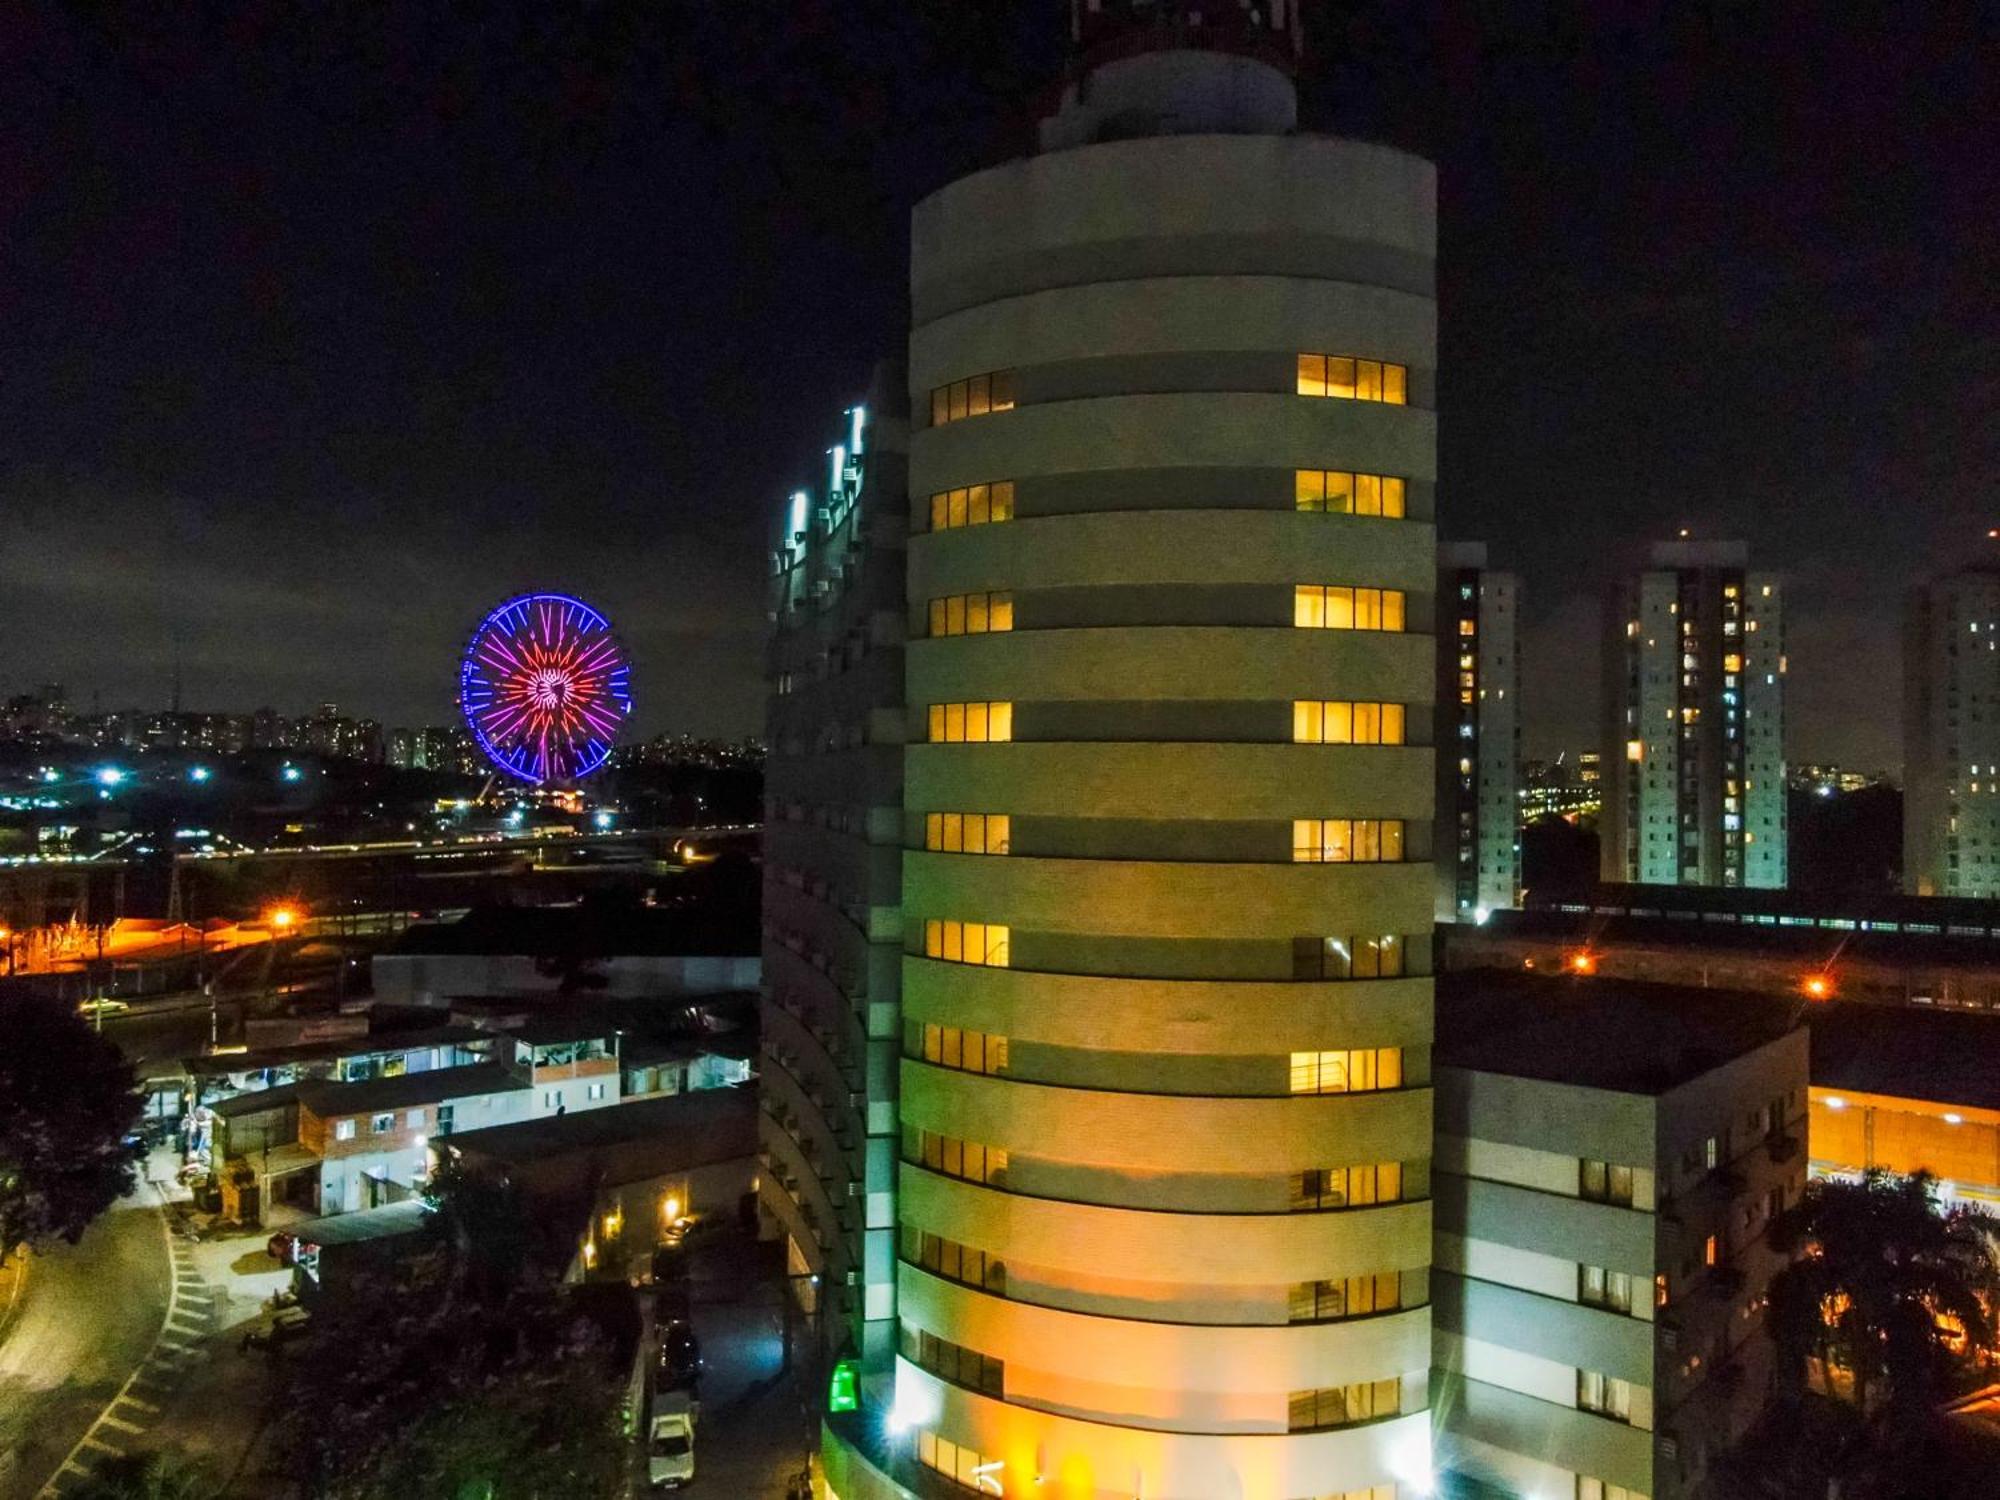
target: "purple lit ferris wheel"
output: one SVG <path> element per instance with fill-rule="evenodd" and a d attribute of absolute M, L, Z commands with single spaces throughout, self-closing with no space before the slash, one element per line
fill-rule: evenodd
<path fill-rule="evenodd" d="M 627 660 L 605 617 L 575 597 L 539 592 L 510 599 L 492 611 L 474 634 L 462 658 L 459 699 L 464 718 L 484 753 L 502 771 L 532 785 L 576 781 L 604 766 L 623 721 L 632 711 Z"/>

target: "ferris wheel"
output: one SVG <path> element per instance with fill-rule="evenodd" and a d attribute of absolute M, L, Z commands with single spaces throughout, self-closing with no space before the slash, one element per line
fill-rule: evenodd
<path fill-rule="evenodd" d="M 467 726 L 492 764 L 508 775 L 535 786 L 578 781 L 604 766 L 632 709 L 628 661 L 605 616 L 577 598 L 557 593 L 532 593 L 509 599 L 491 611 L 473 634 L 461 661 L 459 701 Z"/>

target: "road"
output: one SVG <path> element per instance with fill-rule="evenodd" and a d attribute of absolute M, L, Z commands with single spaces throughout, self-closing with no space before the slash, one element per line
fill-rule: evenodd
<path fill-rule="evenodd" d="M 0 1500 L 31 1500 L 151 1351 L 166 1314 L 172 1282 L 168 1250 L 153 1190 L 142 1182 L 136 1193 L 97 1219 L 76 1246 L 59 1244 L 33 1257 L 13 1318 L 0 1341 Z"/>

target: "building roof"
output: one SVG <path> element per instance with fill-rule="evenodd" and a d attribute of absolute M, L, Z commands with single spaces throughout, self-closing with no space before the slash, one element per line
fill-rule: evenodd
<path fill-rule="evenodd" d="M 421 1049 L 434 1046 L 463 1045 L 490 1040 L 494 1034 L 469 1025 L 452 1024 L 399 1032 L 373 1032 L 363 1035 L 295 1045 L 187 1058 L 183 1065 L 194 1076 L 217 1076 L 282 1066 Z"/>
<path fill-rule="evenodd" d="M 1620 978 L 1545 975 L 1509 969 L 1481 969 L 1440 975 L 1437 980 L 1435 1064 L 1624 1093 L 1658 1095 L 1797 1030 L 1799 1003 L 1766 994 L 1631 981 Z"/>
<path fill-rule="evenodd" d="M 319 1218 L 288 1226 L 289 1230 L 303 1241 L 325 1247 L 385 1239 L 414 1233 L 423 1227 L 429 1210 L 421 1198 L 413 1198 L 389 1205 Z"/>
<path fill-rule="evenodd" d="M 1814 1007 L 1810 1019 L 1812 1034 L 1811 1082 L 1816 1086 L 2000 1111 L 2000 1017 L 1924 1007 L 1837 1003 Z"/>
<path fill-rule="evenodd" d="M 500 1033 L 531 1046 L 549 1045 L 574 1041 L 599 1040 L 609 1042 L 620 1030 L 599 1014 L 584 1012 L 565 1014 L 558 1008 L 533 1014 L 520 1024 L 500 1026 L 485 1035 Z"/>
<path fill-rule="evenodd" d="M 666 1096 L 452 1134 L 450 1144 L 467 1159 L 505 1167 L 515 1167 L 581 1154 L 596 1156 L 604 1168 L 606 1186 L 754 1154 L 757 1148 L 755 1088 L 736 1086 Z"/>
<path fill-rule="evenodd" d="M 204 1101 L 216 1115 L 226 1118 L 236 1118 L 297 1105 L 302 1084 L 294 1082 L 259 1090 L 252 1090 L 213 1101 Z"/>
<path fill-rule="evenodd" d="M 504 1063 L 487 1063 L 415 1072 L 394 1077 L 354 1082 L 311 1082 L 298 1086 L 299 1101 L 319 1118 L 353 1115 L 442 1102 L 460 1098 L 527 1088 L 524 1078 Z"/>

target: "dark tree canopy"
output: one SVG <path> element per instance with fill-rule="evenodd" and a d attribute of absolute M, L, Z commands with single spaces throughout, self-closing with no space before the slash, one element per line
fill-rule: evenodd
<path fill-rule="evenodd" d="M 0 1174 L 0 1259 L 20 1244 L 38 1245 L 59 1237 L 75 1243 L 92 1221 L 134 1185 L 134 1152 L 123 1142 L 144 1109 L 132 1070 L 117 1048 L 57 1001 L 12 996 L 0 1001 Z"/>

